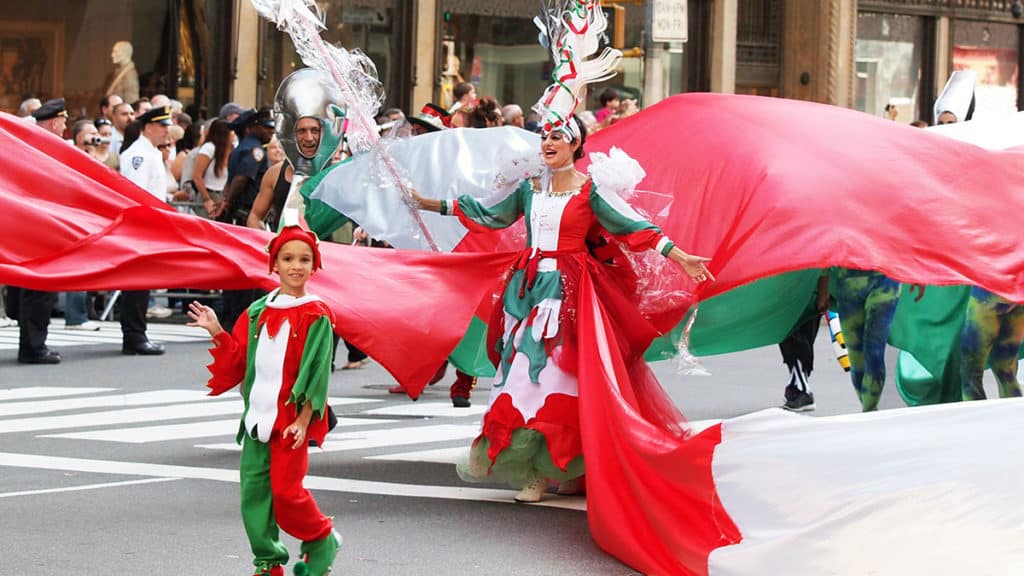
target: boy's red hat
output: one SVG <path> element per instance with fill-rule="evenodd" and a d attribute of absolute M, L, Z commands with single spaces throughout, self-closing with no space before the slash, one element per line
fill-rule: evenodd
<path fill-rule="evenodd" d="M 269 272 L 273 273 L 274 264 L 280 248 L 286 243 L 292 240 L 299 240 L 305 242 L 312 248 L 314 260 L 313 267 L 314 272 L 322 267 L 322 260 L 319 248 L 319 239 L 313 232 L 309 230 L 304 221 L 295 209 L 287 209 L 283 211 L 281 222 L 281 228 L 277 235 L 270 241 L 266 248 L 269 255 Z"/>

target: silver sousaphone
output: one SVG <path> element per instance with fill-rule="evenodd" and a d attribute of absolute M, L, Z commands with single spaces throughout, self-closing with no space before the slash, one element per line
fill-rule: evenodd
<path fill-rule="evenodd" d="M 277 134 L 287 159 L 294 171 L 293 177 L 285 207 L 304 211 L 300 190 L 305 179 L 315 176 L 330 164 L 332 158 L 343 142 L 347 123 L 347 105 L 342 99 L 339 92 L 323 73 L 311 68 L 302 68 L 288 75 L 282 82 L 275 96 L 274 109 L 276 118 Z M 299 120 L 307 117 L 316 118 L 321 123 L 321 138 L 317 151 L 313 157 L 302 156 L 297 143 L 296 127 Z"/>

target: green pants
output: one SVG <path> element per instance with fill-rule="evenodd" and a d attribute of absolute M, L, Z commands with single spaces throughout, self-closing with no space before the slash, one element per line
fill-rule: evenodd
<path fill-rule="evenodd" d="M 990 366 L 997 381 L 1000 398 L 1022 396 L 1021 388 L 1017 380 L 1018 354 L 1024 338 L 1024 305 L 1015 304 L 978 287 L 974 287 L 966 308 L 961 333 L 961 387 L 963 400 L 978 400 L 986 398 L 982 380 L 986 365 Z"/>
<path fill-rule="evenodd" d="M 287 564 L 289 553 L 280 539 L 280 528 L 301 540 L 301 556 L 306 559 L 312 576 L 320 576 L 329 571 L 340 544 L 331 520 L 320 512 L 312 496 L 302 485 L 308 466 L 307 446 L 291 449 L 292 439 L 284 439 L 274 431 L 268 444 L 244 435 L 240 465 L 241 505 L 243 521 L 254 557 L 254 565 L 260 571 Z"/>
<path fill-rule="evenodd" d="M 853 385 L 865 412 L 876 410 L 884 386 L 886 370 L 884 354 L 902 285 L 878 272 L 839 268 L 834 270 L 836 285 L 835 297 L 849 357 Z"/>

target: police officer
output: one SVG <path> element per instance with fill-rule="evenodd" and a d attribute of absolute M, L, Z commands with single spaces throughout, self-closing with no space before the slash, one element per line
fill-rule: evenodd
<path fill-rule="evenodd" d="M 240 142 L 228 158 L 228 183 L 224 194 L 225 204 L 219 220 L 245 227 L 262 179 L 268 168 L 266 148 L 275 133 L 275 122 L 270 108 L 265 107 L 258 110 L 252 109 L 243 112 L 231 125 L 238 135 Z M 256 298 L 256 290 L 224 290 L 223 295 L 224 312 L 222 320 L 225 330 L 231 330 L 236 319 Z"/>
<path fill-rule="evenodd" d="M 172 124 L 170 106 L 162 106 L 151 109 L 137 119 L 141 134 L 120 156 L 120 168 L 121 174 L 160 200 L 167 201 L 166 170 L 161 150 L 168 146 L 168 127 Z M 122 353 L 129 355 L 159 355 L 165 352 L 164 345 L 149 342 L 146 332 L 147 326 L 146 315 L 150 294 L 148 290 L 136 291 L 123 291 L 120 298 L 120 318 L 122 333 Z"/>
<path fill-rule="evenodd" d="M 60 354 L 46 347 L 50 317 L 57 300 L 57 293 L 25 289 L 20 289 L 20 304 L 16 308 L 20 327 L 18 362 L 28 364 L 58 364 L 61 360 Z M 37 125 L 59 137 L 63 138 L 68 115 L 64 98 L 48 100 L 32 113 Z"/>

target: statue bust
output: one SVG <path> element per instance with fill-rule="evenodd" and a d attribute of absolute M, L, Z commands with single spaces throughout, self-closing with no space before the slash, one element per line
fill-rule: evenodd
<path fill-rule="evenodd" d="M 113 79 L 106 91 L 106 95 L 118 94 L 126 103 L 132 103 L 138 100 L 140 88 L 138 73 L 132 60 L 133 48 L 130 42 L 124 41 L 118 41 L 113 45 L 111 57 L 115 67 Z"/>

